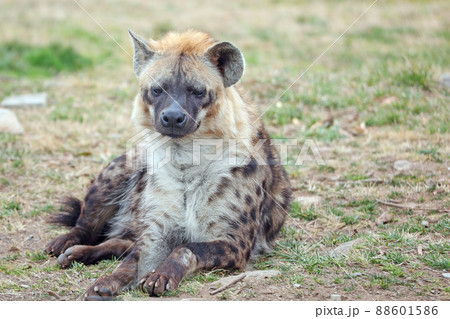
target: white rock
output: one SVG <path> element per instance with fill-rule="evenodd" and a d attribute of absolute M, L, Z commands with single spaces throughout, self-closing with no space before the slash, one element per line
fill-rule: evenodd
<path fill-rule="evenodd" d="M 296 288 L 300 288 L 302 286 L 299 284 L 294 284 L 295 289 Z"/>
<path fill-rule="evenodd" d="M 110 136 L 109 137 L 113 139 L 118 139 L 122 137 L 122 136 L 121 134 L 113 133 L 108 135 Z"/>
<path fill-rule="evenodd" d="M 412 168 L 412 163 L 406 160 L 398 160 L 394 162 L 394 169 L 397 170 L 401 171 L 408 170 Z"/>
<path fill-rule="evenodd" d="M 0 104 L 1 106 L 6 107 L 16 108 L 30 106 L 34 106 L 41 107 L 46 106 L 47 102 L 47 93 L 39 93 L 37 94 L 28 94 L 15 96 L 11 96 L 4 99 Z"/>
<path fill-rule="evenodd" d="M 275 277 L 281 274 L 280 271 L 276 270 L 260 270 L 256 271 L 247 271 L 242 273 L 246 275 L 242 280 L 244 282 L 252 282 L 264 280 L 264 279 L 269 278 Z M 236 279 L 238 277 L 242 275 L 242 274 L 238 274 L 239 275 L 232 276 L 228 276 L 220 279 L 210 284 L 209 283 L 210 288 L 215 288 L 222 287 L 230 283 Z"/>
<path fill-rule="evenodd" d="M 330 296 L 330 300 L 333 301 L 341 301 L 341 296 L 337 294 L 333 294 Z"/>
<path fill-rule="evenodd" d="M 448 88 L 450 88 L 450 74 L 448 73 L 444 74 L 442 74 L 440 78 L 440 83 L 443 87 Z"/>
<path fill-rule="evenodd" d="M 356 277 L 361 276 L 364 274 L 360 272 L 356 272 L 349 275 L 352 277 Z"/>
<path fill-rule="evenodd" d="M 280 271 L 276 270 L 259 270 L 255 271 L 247 271 L 244 273 L 246 276 L 244 279 L 245 282 L 248 279 L 252 279 L 257 278 L 261 279 L 275 277 L 281 274 Z"/>
<path fill-rule="evenodd" d="M 0 132 L 16 134 L 21 134 L 25 131 L 23 127 L 18 120 L 15 114 L 15 113 L 10 110 L 4 109 L 0 109 Z"/>
<path fill-rule="evenodd" d="M 450 280 L 450 273 L 444 273 L 442 274 L 445 278 L 449 278 Z"/>
<path fill-rule="evenodd" d="M 357 238 L 357 239 L 347 242 L 344 243 L 339 246 L 333 250 L 329 253 L 329 256 L 334 257 L 339 257 L 345 255 L 346 255 L 352 250 L 354 246 L 362 242 L 363 240 L 363 238 Z"/>
<path fill-rule="evenodd" d="M 427 228 L 429 225 L 428 221 L 424 220 L 423 220 L 421 224 L 422 224 L 423 227 Z"/>
<path fill-rule="evenodd" d="M 310 207 L 308 206 L 314 205 L 320 203 L 321 199 L 320 197 L 316 196 L 301 196 L 297 197 L 297 202 L 302 205 L 305 206 Z"/>

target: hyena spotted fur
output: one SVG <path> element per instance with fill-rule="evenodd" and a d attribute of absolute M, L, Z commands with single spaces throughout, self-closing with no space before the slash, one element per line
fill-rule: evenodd
<path fill-rule="evenodd" d="M 270 250 L 275 238 L 283 224 L 292 198 L 290 183 L 276 151 L 259 118 L 259 111 L 236 85 L 243 74 L 245 65 L 242 53 L 230 42 L 217 42 L 209 35 L 195 30 L 183 33 L 169 33 L 159 41 L 146 41 L 130 32 L 134 48 L 134 70 L 139 82 L 140 89 L 135 99 L 132 119 L 139 127 L 157 135 L 153 142 L 165 139 L 153 152 L 153 161 L 147 161 L 148 144 L 141 142 L 133 151 L 116 158 L 93 180 L 83 201 L 71 198 L 66 202 L 68 210 L 54 217 L 54 222 L 73 227 L 70 232 L 51 241 L 46 248 L 49 253 L 58 257 L 58 263 L 66 268 L 74 261 L 91 264 L 113 256 L 125 258 L 111 275 L 99 278 L 86 292 L 85 300 L 109 300 L 123 289 L 139 286 L 151 295 L 158 295 L 177 288 L 185 275 L 199 270 L 244 268 L 249 259 Z M 224 141 L 217 158 L 202 156 L 194 166 L 192 141 L 210 139 Z M 170 148 L 169 162 L 160 167 L 154 164 L 166 157 Z M 217 146 L 206 146 L 201 149 L 217 155 Z"/>

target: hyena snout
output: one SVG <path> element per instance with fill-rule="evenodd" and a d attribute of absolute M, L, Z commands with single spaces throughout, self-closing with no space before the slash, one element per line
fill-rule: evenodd
<path fill-rule="evenodd" d="M 169 128 L 180 128 L 178 129 L 184 128 L 187 122 L 187 117 L 186 115 L 180 107 L 175 105 L 172 105 L 161 113 L 160 119 L 162 126 Z"/>

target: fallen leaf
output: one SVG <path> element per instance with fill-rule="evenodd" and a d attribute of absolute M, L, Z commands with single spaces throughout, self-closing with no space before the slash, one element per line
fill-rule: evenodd
<path fill-rule="evenodd" d="M 375 221 L 378 225 L 382 225 L 388 223 L 392 220 L 392 216 L 391 213 L 387 212 L 384 213 L 378 217 Z"/>
<path fill-rule="evenodd" d="M 423 254 L 423 245 L 419 244 L 421 245 L 418 245 L 417 250 L 419 255 L 422 256 Z"/>
<path fill-rule="evenodd" d="M 381 102 L 381 106 L 391 105 L 393 103 L 397 100 L 397 98 L 393 96 L 388 97 L 384 98 Z"/>
<path fill-rule="evenodd" d="M 332 114 L 330 113 L 328 117 L 323 121 L 323 126 L 326 128 L 328 128 L 332 126 L 334 122 L 334 118 Z"/>
<path fill-rule="evenodd" d="M 74 156 L 78 157 L 85 156 L 90 156 L 93 154 L 89 151 L 86 151 L 78 153 Z"/>

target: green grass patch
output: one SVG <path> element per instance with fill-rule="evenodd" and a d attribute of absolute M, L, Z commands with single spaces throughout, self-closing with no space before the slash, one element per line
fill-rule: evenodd
<path fill-rule="evenodd" d="M 389 289 L 393 284 L 397 284 L 400 282 L 397 280 L 389 275 L 390 276 L 385 275 L 377 274 L 376 275 L 372 275 L 370 278 L 370 284 L 376 286 L 377 286 L 383 289 Z"/>
<path fill-rule="evenodd" d="M 316 219 L 317 219 L 318 215 L 313 206 L 308 207 L 310 208 L 305 208 L 301 206 L 298 202 L 294 202 L 291 206 L 291 208 L 290 213 L 292 217 L 297 218 L 298 218 L 310 221 Z"/>
<path fill-rule="evenodd" d="M 0 219 L 4 217 L 5 216 L 10 216 L 14 214 L 17 214 L 21 212 L 21 205 L 19 202 L 15 201 L 4 201 L 1 203 L 0 214 Z"/>
<path fill-rule="evenodd" d="M 31 217 L 38 216 L 44 213 L 45 214 L 46 214 L 57 211 L 56 210 L 53 204 L 48 204 L 41 207 L 35 207 L 23 217 Z"/>
<path fill-rule="evenodd" d="M 404 185 L 411 185 L 415 186 L 421 183 L 425 182 L 425 178 L 414 175 L 410 175 L 402 174 L 403 173 L 395 175 L 391 181 L 391 185 L 398 187 Z"/>
<path fill-rule="evenodd" d="M 450 243 L 446 242 L 441 243 L 431 244 L 428 245 L 428 252 L 424 254 L 424 256 L 420 259 L 428 265 L 436 269 L 443 270 L 447 271 L 450 270 Z"/>
<path fill-rule="evenodd" d="M 27 44 L 16 42 L 0 43 L 0 72 L 8 75 L 20 77 L 36 77 L 43 76 L 45 77 L 52 76 L 63 71 L 66 72 L 74 72 L 90 66 L 94 63 L 91 59 L 80 54 L 72 47 L 62 45 L 58 43 L 53 43 L 43 46 L 34 46 Z"/>
<path fill-rule="evenodd" d="M 421 66 L 408 65 L 400 70 L 393 74 L 393 78 L 394 84 L 399 86 L 414 87 L 420 88 L 424 90 L 430 90 L 433 83 L 432 78 L 432 74 L 429 68 Z"/>
<path fill-rule="evenodd" d="M 26 252 L 26 256 L 29 260 L 34 261 L 44 261 L 48 259 L 49 258 L 47 253 L 43 251 L 37 251 L 33 252 Z"/>
<path fill-rule="evenodd" d="M 284 125 L 288 124 L 292 122 L 294 118 L 298 119 L 302 119 L 303 113 L 300 107 L 295 105 L 284 104 L 281 108 L 274 106 L 268 109 L 264 116 L 269 122 L 278 125 Z"/>
<path fill-rule="evenodd" d="M 381 108 L 374 113 L 367 116 L 366 119 L 366 125 L 369 126 L 382 126 L 389 125 L 400 124 L 404 123 L 405 119 L 401 116 L 400 112 L 396 111 L 396 110 L 391 108 L 385 107 L 386 108 Z"/>
<path fill-rule="evenodd" d="M 345 174 L 345 179 L 353 181 L 358 181 L 368 179 L 369 177 L 363 174 L 357 173 L 350 173 L 346 175 Z"/>
<path fill-rule="evenodd" d="M 360 219 L 360 216 L 356 215 L 346 215 L 341 217 L 341 221 L 347 225 L 353 225 L 358 223 Z"/>
<path fill-rule="evenodd" d="M 373 42 L 379 42 L 388 44 L 392 44 L 399 36 L 406 35 L 415 35 L 419 33 L 415 28 L 408 27 L 385 28 L 378 26 L 373 26 L 362 30 L 351 33 L 347 36 L 350 38 L 357 38 L 361 40 Z"/>
<path fill-rule="evenodd" d="M 348 203 L 347 206 L 357 208 L 358 211 L 368 215 L 375 215 L 379 213 L 377 209 L 378 207 L 378 203 L 374 200 L 367 198 L 360 200 L 354 200 Z"/>
<path fill-rule="evenodd" d="M 85 108 L 79 107 L 73 107 L 73 98 L 69 98 L 69 99 L 60 104 L 58 104 L 54 110 L 48 115 L 48 119 L 52 121 L 70 121 L 82 123 L 85 121 L 89 114 L 89 113 Z"/>
<path fill-rule="evenodd" d="M 439 150 L 433 147 L 432 148 L 428 148 L 422 149 L 417 151 L 418 154 L 426 155 L 428 156 L 435 161 L 439 163 L 443 163 L 442 162 L 441 154 Z"/>

